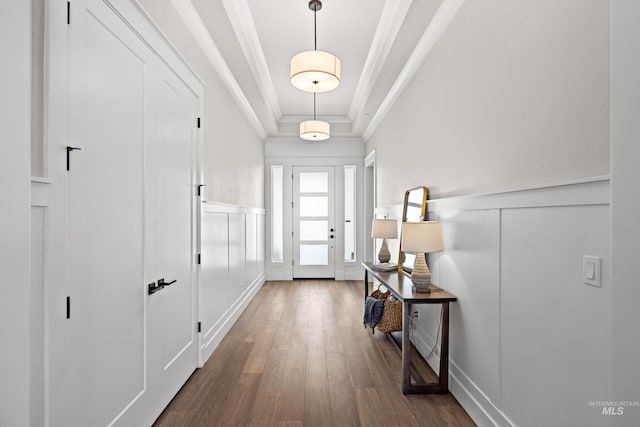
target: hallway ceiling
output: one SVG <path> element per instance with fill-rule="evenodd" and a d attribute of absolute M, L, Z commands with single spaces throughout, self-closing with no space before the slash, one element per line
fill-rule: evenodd
<path fill-rule="evenodd" d="M 317 117 L 331 123 L 333 137 L 367 139 L 433 46 L 463 0 L 323 0 L 323 7 L 317 14 L 317 48 L 338 55 L 342 63 L 341 83 L 335 91 L 317 94 Z M 265 140 L 271 137 L 298 137 L 299 122 L 313 118 L 313 94 L 294 89 L 289 80 L 290 59 L 298 52 L 313 49 L 313 12 L 309 10 L 307 0 L 172 0 L 185 22 L 260 136 Z"/>

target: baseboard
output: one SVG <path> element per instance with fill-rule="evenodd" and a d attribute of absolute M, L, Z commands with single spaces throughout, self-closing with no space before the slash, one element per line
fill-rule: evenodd
<path fill-rule="evenodd" d="M 451 393 L 458 401 L 473 420 L 479 426 L 515 426 L 490 400 L 457 365 L 450 360 L 449 365 L 449 388 Z M 434 345 L 434 340 L 420 324 L 416 324 L 413 336 L 413 342 L 415 347 L 423 357 L 429 353 Z M 438 346 L 432 356 L 427 362 L 434 372 L 439 373 L 440 357 L 440 347 Z"/>
<path fill-rule="evenodd" d="M 200 347 L 200 360 L 199 367 L 202 367 L 238 319 L 255 296 L 265 282 L 265 275 L 263 271 L 259 277 L 255 279 L 231 306 L 211 328 L 203 334 L 209 339 Z"/>

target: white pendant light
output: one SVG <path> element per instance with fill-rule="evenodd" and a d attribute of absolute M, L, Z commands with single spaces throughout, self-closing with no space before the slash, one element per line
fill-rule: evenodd
<path fill-rule="evenodd" d="M 314 92 L 314 116 L 313 120 L 305 121 L 300 123 L 300 137 L 303 139 L 313 141 L 320 141 L 328 139 L 330 136 L 330 124 L 324 121 L 316 120 L 316 95 Z"/>
<path fill-rule="evenodd" d="M 317 50 L 316 17 L 316 12 L 322 8 L 322 4 L 320 0 L 310 0 L 308 5 L 310 10 L 314 11 L 314 50 L 300 52 L 292 58 L 290 66 L 290 73 L 291 83 L 298 89 L 309 92 L 323 92 L 330 91 L 338 87 L 340 80 L 341 64 L 339 59 L 334 55 L 328 52 Z"/>
<path fill-rule="evenodd" d="M 330 136 L 330 127 L 329 123 L 322 121 L 314 120 L 309 121 L 305 121 L 300 123 L 300 136 L 302 139 L 314 141 L 320 141 L 328 139 Z"/>

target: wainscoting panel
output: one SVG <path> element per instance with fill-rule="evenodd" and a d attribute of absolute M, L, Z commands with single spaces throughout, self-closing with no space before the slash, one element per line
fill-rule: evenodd
<path fill-rule="evenodd" d="M 265 281 L 264 266 L 264 210 L 204 202 L 202 206 L 200 292 L 200 320 L 201 324 L 200 345 L 200 365 L 202 366 L 238 318 Z"/>
<path fill-rule="evenodd" d="M 459 300 L 451 305 L 450 332 L 450 390 L 478 425 L 521 426 L 562 425 L 595 426 L 599 419 L 587 403 L 609 395 L 611 362 L 609 343 L 610 320 L 609 255 L 609 181 L 607 176 L 584 180 L 506 192 L 433 200 L 428 201 L 429 219 L 443 222 L 444 252 L 429 255 L 429 264 L 435 283 L 456 295 Z M 429 355 L 436 342 L 441 309 L 434 307 L 420 307 L 420 319 L 415 326 L 414 341 L 422 355 Z M 587 286 L 582 281 L 584 255 L 599 256 L 602 261 L 602 288 Z M 376 208 L 376 217 L 401 218 L 401 205 Z M 440 352 L 437 347 L 428 361 L 437 372 Z M 397 259 L 398 240 L 389 242 L 393 260 Z"/>
<path fill-rule="evenodd" d="M 608 205 L 504 210 L 502 220 L 501 307 L 502 329 L 502 408 L 517 426 L 563 425 L 602 426 L 597 408 L 588 408 L 588 402 L 608 395 L 610 368 L 608 337 L 610 328 L 608 268 Z M 593 287 L 583 283 L 583 255 L 602 256 L 602 287 Z"/>

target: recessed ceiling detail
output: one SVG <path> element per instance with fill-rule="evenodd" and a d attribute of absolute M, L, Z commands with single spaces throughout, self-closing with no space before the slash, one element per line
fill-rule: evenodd
<path fill-rule="evenodd" d="M 339 67 L 339 86 L 334 90 L 322 94 L 322 114 L 316 120 L 332 122 L 331 137 L 368 139 L 444 31 L 464 0 L 369 0 L 365 11 L 359 1 L 323 0 L 317 35 L 323 50 L 343 60 Z M 194 36 L 203 52 L 232 94 L 260 137 L 265 140 L 271 137 L 299 137 L 301 120 L 308 116 L 308 94 L 295 88 L 291 83 L 291 59 L 309 48 L 309 42 L 314 35 L 310 22 L 308 9 L 300 6 L 301 0 L 222 0 L 218 3 L 207 0 L 172 0 L 180 16 Z"/>

